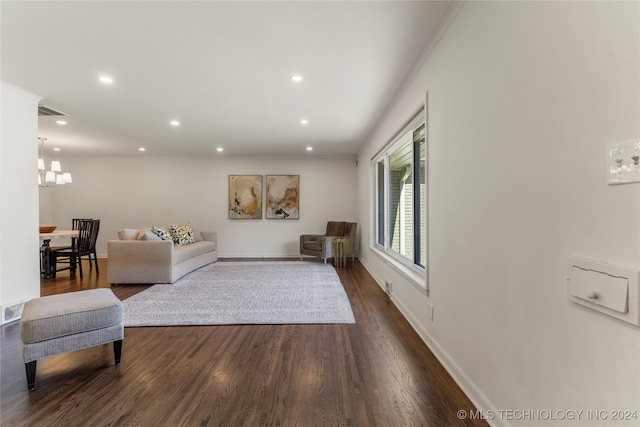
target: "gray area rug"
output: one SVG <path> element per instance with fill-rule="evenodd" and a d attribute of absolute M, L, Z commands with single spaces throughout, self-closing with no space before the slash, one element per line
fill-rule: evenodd
<path fill-rule="evenodd" d="M 333 266 L 319 263 L 286 261 L 288 262 L 217 262 L 203 267 L 185 276 L 173 284 L 163 284 L 155 285 L 123 301 L 125 327 L 146 326 L 259 324 L 316 324 L 355 323 L 351 306 L 345 291 Z"/>

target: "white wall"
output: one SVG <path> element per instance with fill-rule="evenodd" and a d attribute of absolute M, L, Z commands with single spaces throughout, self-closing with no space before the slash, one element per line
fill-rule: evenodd
<path fill-rule="evenodd" d="M 17 320 L 19 316 L 8 315 L 11 311 L 19 313 L 18 306 L 25 301 L 40 296 L 39 264 L 37 161 L 37 104 L 41 98 L 2 81 L 0 94 L 1 102 L 0 118 L 1 128 L 0 161 L 0 304 L 2 308 L 2 324 L 9 320 Z"/>
<path fill-rule="evenodd" d="M 323 233 L 328 220 L 356 220 L 356 168 L 353 157 L 226 157 L 154 157 L 141 155 L 132 157 L 68 157 L 60 159 L 64 170 L 72 172 L 74 183 L 68 186 L 52 188 L 51 207 L 53 225 L 70 227 L 72 217 L 89 217 L 102 219 L 97 251 L 100 256 L 106 256 L 107 240 L 117 238 L 117 229 L 188 222 L 200 228 L 218 231 L 219 257 L 299 257 L 299 235 L 307 233 Z M 232 175 L 249 174 L 253 175 L 284 174 L 300 175 L 300 220 L 266 220 L 252 220 L 228 220 L 228 177 Z M 50 208 L 43 207 L 44 213 Z"/>
<path fill-rule="evenodd" d="M 370 251 L 372 195 L 367 167 L 359 168 L 359 222 L 363 225 L 361 259 L 378 281 L 392 280 L 392 298 L 478 406 L 485 409 L 564 410 L 640 410 L 640 328 L 573 304 L 566 299 L 566 262 L 570 254 L 640 269 L 640 184 L 607 186 L 606 145 L 640 137 L 640 27 L 638 2 L 469 2 L 464 6 L 360 152 L 359 161 L 362 166 L 399 130 L 428 90 L 429 96 L 429 265 L 430 297 L 420 292 L 382 262 Z M 613 421 L 587 421 L 586 411 L 580 420 L 544 421 L 544 425 L 638 425 Z M 496 412 L 492 425 L 520 425 L 519 421 Z M 435 321 L 428 320 L 428 303 L 435 305 Z M 521 424 L 542 425 L 540 419 Z"/>
<path fill-rule="evenodd" d="M 42 226 L 53 225 L 53 211 L 52 213 L 53 202 L 52 198 L 54 194 L 54 190 L 57 191 L 54 187 L 40 187 L 39 190 L 39 224 Z M 57 241 L 55 244 L 58 245 Z"/>

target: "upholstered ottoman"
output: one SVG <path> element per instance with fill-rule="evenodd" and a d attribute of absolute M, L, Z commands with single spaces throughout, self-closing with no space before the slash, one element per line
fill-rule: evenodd
<path fill-rule="evenodd" d="M 123 314 L 123 305 L 110 289 L 102 288 L 55 295 L 38 298 L 26 302 L 22 314 L 20 335 L 23 342 L 23 353 L 29 390 L 35 389 L 36 360 L 59 354 L 113 342 L 116 365 L 120 363 L 122 341 L 124 337 Z"/>

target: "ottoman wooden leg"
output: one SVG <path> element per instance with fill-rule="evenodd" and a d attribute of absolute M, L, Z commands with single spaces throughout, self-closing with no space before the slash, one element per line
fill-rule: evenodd
<path fill-rule="evenodd" d="M 26 374 L 27 378 L 28 389 L 30 390 L 34 390 L 35 386 L 35 379 L 37 360 L 36 360 L 29 362 L 25 363 Z"/>
<path fill-rule="evenodd" d="M 117 366 L 120 362 L 121 358 L 122 346 L 123 340 L 118 340 L 113 342 L 114 349 L 115 363 Z"/>

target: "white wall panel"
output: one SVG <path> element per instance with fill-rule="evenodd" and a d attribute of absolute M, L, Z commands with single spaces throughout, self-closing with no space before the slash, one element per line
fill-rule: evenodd
<path fill-rule="evenodd" d="M 0 94 L 1 102 L 0 188 L 0 304 L 2 308 L 2 323 L 20 318 L 9 313 L 20 313 L 20 305 L 27 300 L 40 296 L 39 271 L 38 205 L 37 166 L 37 106 L 39 97 L 2 81 Z"/>
<path fill-rule="evenodd" d="M 394 300 L 425 338 L 476 403 L 486 409 L 608 410 L 618 408 L 640 411 L 640 328 L 571 303 L 566 297 L 566 258 L 576 256 L 637 268 L 640 264 L 640 184 L 607 186 L 606 145 L 637 138 L 640 131 L 640 15 L 638 2 L 467 2 L 359 154 L 360 164 L 366 164 L 406 121 L 425 92 L 429 91 L 429 259 L 430 297 L 420 301 L 410 283 L 394 283 Z M 362 247 L 370 245 L 372 195 L 367 171 L 359 170 L 359 217 L 364 229 Z M 376 278 L 390 277 L 389 268 L 365 248 L 361 256 Z M 494 425 L 520 424 L 518 420 L 495 418 Z M 425 315 L 431 303 L 435 308 L 434 322 Z M 610 418 L 590 425 L 617 424 Z M 572 425 L 573 421 L 563 420 L 560 425 Z"/>

